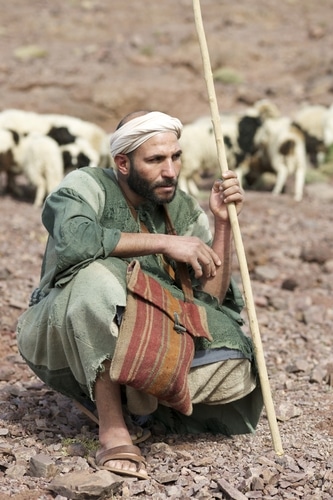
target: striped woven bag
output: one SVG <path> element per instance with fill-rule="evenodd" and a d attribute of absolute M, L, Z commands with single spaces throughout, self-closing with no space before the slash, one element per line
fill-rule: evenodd
<path fill-rule="evenodd" d="M 128 267 L 127 276 L 127 303 L 119 330 L 119 335 L 111 365 L 110 375 L 112 380 L 145 392 L 156 397 L 160 403 L 170 406 L 186 415 L 190 415 L 192 411 L 192 405 L 188 386 L 187 377 L 195 352 L 194 337 L 203 337 L 212 341 L 208 328 L 205 308 L 194 303 L 193 292 L 186 264 L 178 263 L 177 267 L 185 300 L 177 299 L 155 279 L 142 271 L 138 260 L 134 260 Z M 167 228 L 174 233 L 171 221 L 167 218 Z"/>

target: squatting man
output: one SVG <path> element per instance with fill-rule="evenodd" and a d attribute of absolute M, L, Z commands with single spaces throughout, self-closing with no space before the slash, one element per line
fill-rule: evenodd
<path fill-rule="evenodd" d="M 208 432 L 232 435 L 255 431 L 262 407 L 262 398 L 257 378 L 251 340 L 242 333 L 241 324 L 242 297 L 231 276 L 232 236 L 227 205 L 234 202 L 238 215 L 243 207 L 243 192 L 233 171 L 224 172 L 223 179 L 214 181 L 209 198 L 209 208 L 214 220 L 214 232 L 212 236 L 208 217 L 195 199 L 176 187 L 181 167 L 181 150 L 178 140 L 181 136 L 182 124 L 178 119 L 163 113 L 139 111 L 126 116 L 111 137 L 111 153 L 116 167 L 107 169 L 87 167 L 70 172 L 46 199 L 42 212 L 42 221 L 49 234 L 43 261 L 39 286 L 33 292 L 29 307 L 19 318 L 17 332 L 19 351 L 37 376 L 53 389 L 73 399 L 89 411 L 96 410 L 99 426 L 99 448 L 95 457 L 96 465 L 126 476 L 148 478 L 147 464 L 137 444 L 150 436 L 149 430 L 133 424 L 129 418 L 137 404 L 128 389 L 111 380 L 109 370 L 117 339 L 121 317 L 119 313 L 126 305 L 126 271 L 130 260 L 139 259 L 142 270 L 155 274 L 170 288 L 175 286 L 166 270 L 165 261 L 172 267 L 175 262 L 185 262 L 189 268 L 194 294 L 206 308 L 213 341 L 199 356 L 195 355 L 188 377 L 193 407 L 193 415 L 187 416 L 168 406 L 159 404 L 153 410 L 141 400 L 140 415 L 150 415 L 146 421 L 163 423 L 166 433 L 192 433 Z M 163 205 L 167 207 L 177 235 L 166 234 Z M 142 223 L 149 231 L 142 231 Z"/>

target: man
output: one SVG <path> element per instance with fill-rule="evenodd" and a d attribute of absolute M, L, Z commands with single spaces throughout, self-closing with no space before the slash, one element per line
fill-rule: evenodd
<path fill-rule="evenodd" d="M 212 330 L 214 348 L 199 353 L 204 360 L 195 360 L 189 378 L 194 406 L 193 418 L 182 415 L 161 404 L 152 416 L 165 423 L 166 428 L 175 432 L 170 422 L 175 422 L 180 432 L 224 431 L 228 434 L 250 432 L 256 426 L 262 406 L 259 390 L 257 386 L 250 340 L 242 334 L 239 325 L 242 321 L 239 315 L 241 308 L 236 288 L 231 283 L 232 238 L 227 205 L 234 202 L 239 214 L 243 201 L 243 194 L 234 171 L 226 172 L 223 180 L 214 181 L 210 196 L 210 209 L 214 217 L 214 239 L 210 233 L 208 218 L 195 200 L 176 188 L 181 165 L 181 150 L 178 142 L 182 127 L 180 120 L 159 112 L 136 112 L 124 118 L 111 138 L 111 152 L 116 166 L 115 171 L 87 167 L 70 173 L 46 200 L 42 215 L 42 221 L 49 233 L 39 287 L 32 295 L 31 306 L 19 319 L 17 334 L 20 352 L 34 372 L 50 386 L 86 406 L 89 400 L 95 403 L 98 415 L 100 448 L 96 455 L 96 463 L 119 474 L 147 478 L 146 465 L 139 448 L 132 443 L 140 441 L 140 435 L 132 437 L 124 419 L 122 401 L 123 388 L 109 378 L 109 370 L 116 344 L 122 309 L 126 306 L 126 272 L 128 264 L 133 258 L 139 259 L 142 269 L 158 274 L 165 279 L 164 262 L 185 262 L 191 271 L 192 284 L 196 294 L 214 304 L 219 321 Z M 177 235 L 166 234 L 163 206 L 167 207 Z M 217 359 L 208 358 L 213 354 Z"/>

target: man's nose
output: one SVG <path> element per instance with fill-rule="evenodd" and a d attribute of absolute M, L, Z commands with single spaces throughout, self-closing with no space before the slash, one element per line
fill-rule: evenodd
<path fill-rule="evenodd" d="M 170 177 L 173 178 L 177 176 L 176 171 L 174 163 L 171 158 L 169 161 L 169 159 L 164 162 L 162 172 L 162 176 L 166 177 Z"/>

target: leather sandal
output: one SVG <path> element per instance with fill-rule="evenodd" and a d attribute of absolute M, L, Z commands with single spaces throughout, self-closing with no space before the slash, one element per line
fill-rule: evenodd
<path fill-rule="evenodd" d="M 95 459 L 96 465 L 99 469 L 104 469 L 119 475 L 124 476 L 135 477 L 139 479 L 148 479 L 149 477 L 145 469 L 146 465 L 146 460 L 142 457 L 140 449 L 136 446 L 132 445 L 122 445 L 124 446 L 119 446 L 102 451 L 97 451 Z M 106 466 L 104 464 L 111 460 L 121 460 L 135 463 L 136 467 L 136 471 L 132 470 L 128 470 L 116 467 Z"/>

